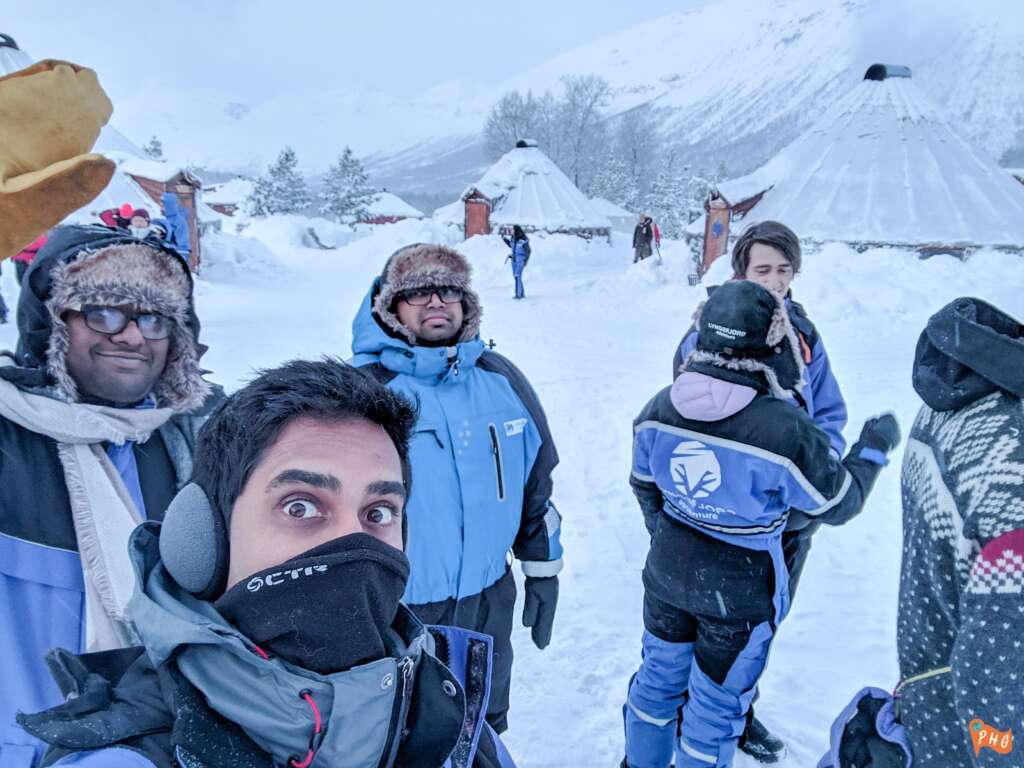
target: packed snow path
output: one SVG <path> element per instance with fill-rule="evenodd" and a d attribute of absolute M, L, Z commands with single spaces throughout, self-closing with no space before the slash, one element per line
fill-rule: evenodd
<path fill-rule="evenodd" d="M 687 252 L 680 246 L 665 248 L 662 268 L 652 260 L 633 266 L 628 240 L 617 239 L 613 248 L 568 237 L 533 238 L 533 256 L 525 274 L 527 300 L 514 302 L 506 249 L 495 236 L 458 244 L 451 232 L 422 221 L 386 226 L 335 251 L 310 250 L 299 245 L 308 221 L 284 219 L 254 223 L 243 238 L 217 236 L 207 247 L 208 268 L 198 283 L 198 303 L 211 378 L 233 390 L 257 369 L 299 356 L 350 355 L 351 320 L 371 281 L 395 247 L 426 239 L 457 245 L 473 261 L 484 308 L 483 334 L 531 378 L 547 412 L 562 461 L 555 475 L 555 500 L 564 517 L 565 568 L 552 645 L 542 653 L 533 647 L 527 630 L 518 627 L 508 746 L 522 768 L 618 765 L 623 749 L 621 709 L 628 680 L 638 665 L 641 629 L 641 573 L 648 538 L 628 484 L 632 418 L 656 391 L 669 383 L 672 354 L 705 288 L 687 286 Z M 758 715 L 790 745 L 785 767 L 813 766 L 826 747 L 829 723 L 856 690 L 869 683 L 890 689 L 897 679 L 895 628 L 901 536 L 899 475 L 901 450 L 883 474 L 862 516 L 843 528 L 822 530 L 817 536 L 792 612 L 781 629 L 761 689 Z M 847 440 L 855 441 L 864 418 L 888 409 L 896 411 L 906 436 L 919 404 L 909 380 L 915 341 L 928 316 L 956 295 L 975 295 L 1023 318 L 1022 263 L 1016 256 L 984 252 L 963 263 L 944 256 L 921 262 L 912 254 L 887 249 L 858 254 L 842 246 L 807 255 L 794 291 L 821 332 L 851 411 Z M 16 295 L 12 268 L 6 265 L 0 284 L 12 308 Z M 15 328 L 0 325 L 0 348 L 14 348 Z M 706 281 L 713 284 L 728 276 L 722 259 Z M 740 755 L 737 768 L 757 765 Z"/>

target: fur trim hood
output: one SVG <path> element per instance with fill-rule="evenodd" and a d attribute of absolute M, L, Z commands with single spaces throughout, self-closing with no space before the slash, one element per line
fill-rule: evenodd
<path fill-rule="evenodd" d="M 86 304 L 130 304 L 168 316 L 175 322 L 165 368 L 152 393 L 157 405 L 181 412 L 197 409 L 210 394 L 210 385 L 202 377 L 199 360 L 205 348 L 198 343 L 199 325 L 193 307 L 193 284 L 187 266 L 177 254 L 149 240 L 142 242 L 126 233 L 99 226 L 74 226 L 58 228 L 34 261 L 25 279 L 18 306 L 19 339 L 17 354 L 18 368 L 4 369 L 4 377 L 20 385 L 32 387 L 51 386 L 58 397 L 73 403 L 79 400 L 78 387 L 66 368 L 70 332 L 62 316 L 68 309 L 79 309 Z"/>
<path fill-rule="evenodd" d="M 373 314 L 386 332 L 405 341 L 411 346 L 416 346 L 416 336 L 401 323 L 394 310 L 398 294 L 403 291 L 429 287 L 450 286 L 461 289 L 464 294 L 462 302 L 464 314 L 463 324 L 456 343 L 473 340 L 478 335 L 483 312 L 479 297 L 471 287 L 472 268 L 466 258 L 454 250 L 440 245 L 418 243 L 401 248 L 389 257 L 378 283 L 378 290 L 372 301 Z"/>
<path fill-rule="evenodd" d="M 801 347 L 783 298 L 749 281 L 736 281 L 724 284 L 706 301 L 700 304 L 694 314 L 694 321 L 699 331 L 697 346 L 684 362 L 683 368 L 742 385 L 752 386 L 780 398 L 796 397 L 804 389 L 805 367 L 801 354 Z"/>

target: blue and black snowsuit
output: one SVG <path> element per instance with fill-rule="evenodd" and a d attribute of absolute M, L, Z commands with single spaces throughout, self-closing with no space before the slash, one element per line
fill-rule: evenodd
<path fill-rule="evenodd" d="M 502 237 L 504 241 L 510 248 L 512 252 L 510 256 L 515 284 L 515 298 L 519 299 L 525 297 L 524 287 L 522 279 L 523 272 L 531 254 L 531 247 L 528 238 L 517 238 L 513 235 L 511 238 L 507 236 Z"/>
<path fill-rule="evenodd" d="M 731 765 L 757 681 L 765 666 L 773 635 L 790 607 L 789 577 L 782 545 L 783 531 L 820 523 L 840 525 L 858 513 L 886 458 L 859 441 L 841 463 L 832 455 L 828 437 L 798 405 L 761 393 L 744 407 L 701 414 L 699 402 L 683 416 L 668 387 L 650 401 L 635 421 L 631 483 L 653 540 L 642 578 L 645 585 L 643 663 L 631 682 L 624 712 L 629 768 L 667 768 L 675 752 L 675 768 L 722 767 Z"/>

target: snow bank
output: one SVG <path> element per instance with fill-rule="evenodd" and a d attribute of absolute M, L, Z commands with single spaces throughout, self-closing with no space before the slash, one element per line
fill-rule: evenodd
<path fill-rule="evenodd" d="M 275 257 L 270 248 L 259 240 L 216 231 L 210 231 L 202 236 L 202 255 L 201 276 L 203 280 L 214 282 L 239 282 L 265 279 L 279 273 L 284 267 L 281 261 Z"/>

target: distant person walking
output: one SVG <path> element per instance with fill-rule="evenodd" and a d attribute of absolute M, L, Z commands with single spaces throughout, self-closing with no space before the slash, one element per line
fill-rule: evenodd
<path fill-rule="evenodd" d="M 634 263 L 652 256 L 652 244 L 654 237 L 653 220 L 645 214 L 641 213 L 633 235 Z"/>
<path fill-rule="evenodd" d="M 507 259 L 511 259 L 515 286 L 515 299 L 521 299 L 525 297 L 522 275 L 531 254 L 531 247 L 528 239 L 522 228 L 518 225 L 514 225 L 512 237 L 503 236 L 503 241 L 511 248 L 511 254 Z"/>

